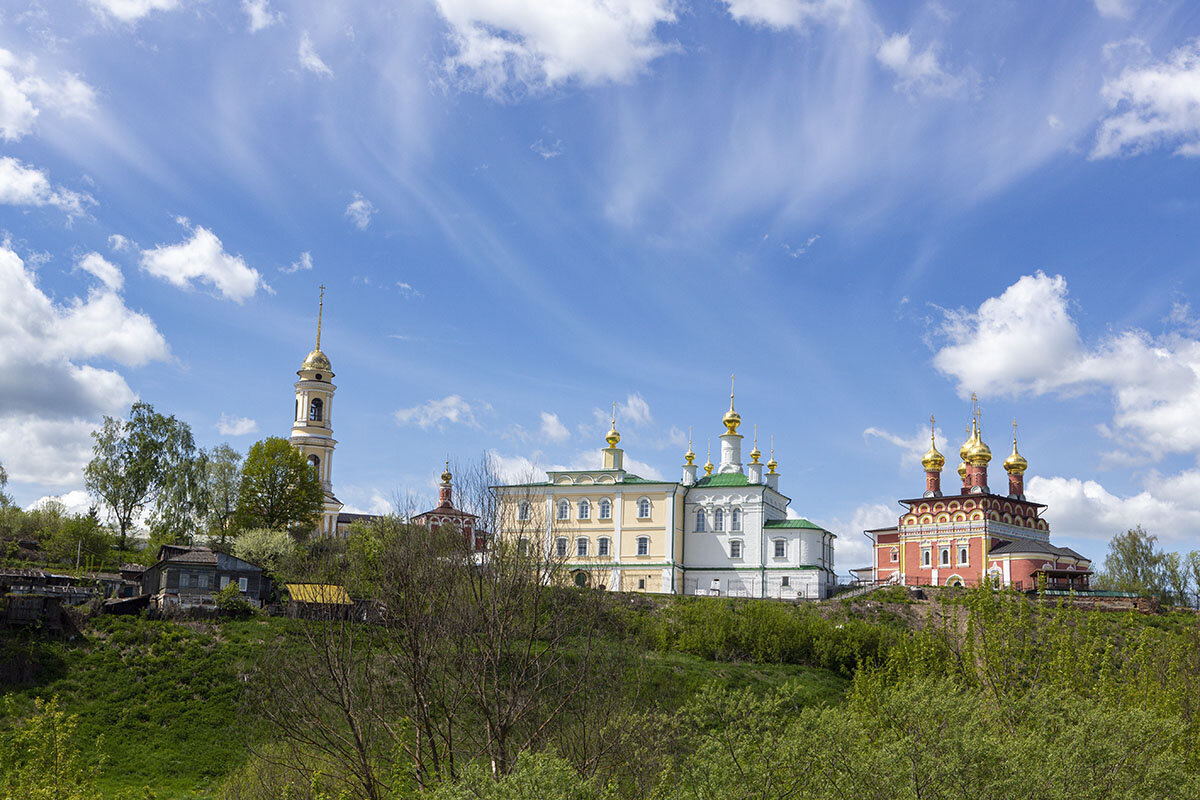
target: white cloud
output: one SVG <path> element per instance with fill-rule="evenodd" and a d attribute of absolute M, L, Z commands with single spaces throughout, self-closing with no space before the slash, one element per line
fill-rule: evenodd
<path fill-rule="evenodd" d="M 792 248 L 787 244 L 783 242 L 782 247 L 789 256 L 795 259 L 806 253 L 811 246 L 820 238 L 820 234 L 814 234 L 807 239 L 804 244 L 796 248 Z"/>
<path fill-rule="evenodd" d="M 908 34 L 894 34 L 885 40 L 876 51 L 876 59 L 895 74 L 897 78 L 895 88 L 906 93 L 945 96 L 953 95 L 965 85 L 965 79 L 946 72 L 938 62 L 934 44 L 919 52 L 914 51 Z"/>
<path fill-rule="evenodd" d="M 406 282 L 397 281 L 395 285 L 403 298 L 408 299 L 418 299 L 424 296 L 423 294 Z"/>
<path fill-rule="evenodd" d="M 485 455 L 488 465 L 489 472 L 494 475 L 501 484 L 518 484 L 545 481 L 545 470 L 538 464 L 536 460 L 522 455 L 508 456 L 502 454 L 495 450 L 488 450 Z"/>
<path fill-rule="evenodd" d="M 563 151 L 561 139 L 557 139 L 551 144 L 547 143 L 541 138 L 540 138 L 529 146 L 532 151 L 546 160 L 554 158 L 562 154 Z"/>
<path fill-rule="evenodd" d="M 1133 0 L 1094 0 L 1094 4 L 1100 16 L 1122 19 L 1128 19 L 1132 16 L 1134 3 Z"/>
<path fill-rule="evenodd" d="M 28 505 L 25 510 L 32 510 L 40 508 L 50 503 L 57 503 L 63 506 L 67 514 L 76 515 L 88 514 L 94 503 L 86 491 L 77 489 L 58 495 L 50 495 L 41 497 Z"/>
<path fill-rule="evenodd" d="M 475 416 L 477 409 L 458 395 L 449 395 L 443 398 L 431 400 L 416 407 L 397 410 L 394 417 L 400 425 L 413 424 L 423 428 L 434 426 L 441 427 L 444 423 L 461 424 L 471 427 L 479 427 Z"/>
<path fill-rule="evenodd" d="M 252 33 L 260 31 L 282 20 L 282 14 L 270 10 L 269 0 L 242 0 L 242 7 L 248 18 L 248 30 Z"/>
<path fill-rule="evenodd" d="M 127 252 L 136 249 L 136 244 L 123 235 L 117 234 L 113 234 L 108 237 L 108 243 L 111 249 L 115 252 Z"/>
<path fill-rule="evenodd" d="M 299 261 L 291 263 L 290 267 L 279 267 L 280 271 L 286 274 L 290 274 L 299 271 L 311 271 L 313 268 L 313 262 L 310 252 L 305 251 L 300 254 Z"/>
<path fill-rule="evenodd" d="M 857 507 L 848 519 L 834 519 L 828 522 L 817 519 L 811 519 L 836 534 L 838 538 L 835 543 L 835 571 L 841 575 L 845 575 L 852 569 L 871 565 L 873 561 L 873 542 L 864 535 L 864 531 L 897 525 L 900 509 L 883 503 L 865 503 Z M 801 516 L 788 507 L 789 519 L 794 514 Z"/>
<path fill-rule="evenodd" d="M 90 194 L 71 191 L 60 186 L 53 186 L 46 173 L 11 157 L 0 157 L 0 204 L 41 206 L 50 206 L 60 209 L 71 217 L 82 215 L 87 206 L 96 204 Z"/>
<path fill-rule="evenodd" d="M 1156 337 L 1139 330 L 1118 331 L 1091 347 L 1084 344 L 1068 311 L 1066 281 L 1061 276 L 1049 277 L 1040 272 L 1020 279 L 998 297 L 988 299 L 976 310 L 947 311 L 943 331 L 949 342 L 934 354 L 934 366 L 959 381 L 959 392 L 1013 396 L 1055 393 L 1066 396 L 1100 388 L 1112 392 L 1115 408 L 1111 434 L 1121 448 L 1158 457 L 1168 453 L 1200 453 L 1200 425 L 1193 424 L 1200 416 L 1200 342 L 1192 330 L 1170 331 Z"/>
<path fill-rule="evenodd" d="M 559 0 L 553 3 L 524 0 L 436 0 L 437 8 L 449 26 L 453 54 L 446 59 L 445 68 L 466 86 L 500 97 L 514 91 L 541 91 L 573 80 L 589 85 L 629 81 L 655 59 L 676 48 L 658 38 L 657 28 L 676 21 L 675 0 Z"/>
<path fill-rule="evenodd" d="M 89 252 L 78 260 L 76 266 L 91 274 L 103 282 L 105 286 L 114 291 L 120 291 L 123 285 L 123 275 L 120 268 L 108 261 L 97 252 Z"/>
<path fill-rule="evenodd" d="M 30 133 L 42 108 L 47 108 L 66 116 L 87 116 L 94 109 L 95 93 L 91 86 L 75 75 L 63 72 L 56 78 L 48 78 L 35 72 L 35 63 L 32 59 L 20 60 L 10 51 L 0 48 L 0 140 L 15 141 Z"/>
<path fill-rule="evenodd" d="M 86 363 L 98 359 L 134 366 L 169 358 L 169 350 L 164 339 L 148 316 L 131 311 L 109 287 L 91 289 L 86 300 L 75 298 L 59 305 L 38 288 L 35 274 L 7 244 L 0 245 L 0 297 L 5 298 L 5 313 L 0 316 L 0 394 L 5 398 L 0 410 L 0 449 L 12 481 L 64 484 L 79 480 L 81 468 L 90 455 L 90 434 L 101 414 L 120 415 L 137 396 L 117 371 Z"/>
<path fill-rule="evenodd" d="M 570 437 L 569 431 L 556 414 L 543 411 L 541 414 L 541 432 L 543 437 L 555 442 L 562 442 L 566 440 Z"/>
<path fill-rule="evenodd" d="M 178 0 L 89 0 L 91 6 L 98 13 L 115 19 L 124 23 L 134 23 L 155 11 L 167 11 L 176 8 L 179 4 Z"/>
<path fill-rule="evenodd" d="M 141 252 L 141 265 L 142 269 L 181 288 L 190 289 L 195 281 L 209 284 L 224 297 L 240 303 L 253 296 L 260 285 L 264 285 L 260 273 L 247 265 L 243 258 L 226 253 L 219 238 L 209 230 L 201 226 L 192 227 L 186 219 L 178 218 L 178 222 L 191 233 L 191 238 L 176 245 L 161 245 Z"/>
<path fill-rule="evenodd" d="M 619 404 L 617 408 L 618 421 L 627 422 L 636 426 L 648 425 L 653 421 L 649 405 L 639 393 L 630 393 L 624 402 Z"/>
<path fill-rule="evenodd" d="M 333 72 L 317 53 L 308 32 L 303 31 L 298 48 L 298 55 L 301 66 L 307 70 L 323 77 L 333 77 Z"/>
<path fill-rule="evenodd" d="M 215 426 L 219 433 L 224 436 L 241 436 L 256 432 L 259 430 L 256 420 L 244 417 L 230 417 L 223 413 Z"/>
<path fill-rule="evenodd" d="M 907 437 L 895 434 L 883 429 L 875 427 L 869 427 L 863 431 L 863 437 L 872 437 L 881 439 L 899 448 L 901 452 L 901 466 L 911 470 L 914 464 L 919 464 L 921 459 L 928 450 L 930 441 L 928 428 L 922 427 L 914 435 Z M 937 434 L 937 445 L 939 450 L 946 458 L 948 465 L 953 466 L 952 460 L 957 460 L 958 447 L 951 444 L 939 430 Z"/>
<path fill-rule="evenodd" d="M 856 0 L 722 0 L 727 7 L 731 17 L 738 22 L 763 26 L 778 30 L 789 28 L 801 29 L 812 23 L 841 21 L 857 4 Z"/>
<path fill-rule="evenodd" d="M 1161 146 L 1173 147 L 1175 155 L 1200 156 L 1200 37 L 1174 50 L 1163 61 L 1128 67 L 1115 78 L 1105 82 L 1101 92 L 1112 112 L 1100 125 L 1090 157 L 1101 158 L 1139 154 Z"/>
<path fill-rule="evenodd" d="M 370 223 L 371 217 L 377 212 L 372 203 L 359 193 L 355 191 L 352 202 L 345 208 L 345 216 L 360 230 L 365 230 Z"/>

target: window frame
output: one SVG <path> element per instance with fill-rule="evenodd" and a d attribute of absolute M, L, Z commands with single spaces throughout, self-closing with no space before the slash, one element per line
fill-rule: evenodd
<path fill-rule="evenodd" d="M 320 422 L 324 421 L 324 403 L 321 397 L 314 397 L 309 400 L 308 421 L 313 422 Z"/>
<path fill-rule="evenodd" d="M 636 556 L 648 556 L 650 547 L 650 536 L 638 536 L 636 539 Z"/>
<path fill-rule="evenodd" d="M 951 566 L 950 553 L 950 546 L 943 546 L 939 548 L 939 567 L 947 567 Z"/>
<path fill-rule="evenodd" d="M 568 540 L 566 536 L 561 536 L 555 538 L 555 557 L 560 558 L 566 558 L 568 551 Z"/>
<path fill-rule="evenodd" d="M 724 532 L 725 528 L 724 521 L 725 516 L 724 513 L 724 509 L 720 508 L 715 508 L 713 516 L 713 528 L 714 532 Z"/>
<path fill-rule="evenodd" d="M 647 520 L 652 518 L 652 503 L 648 497 L 642 497 L 637 500 L 637 510 L 638 514 L 637 518 L 640 520 Z"/>
<path fill-rule="evenodd" d="M 606 536 L 600 536 L 597 541 L 597 556 L 602 557 L 611 557 L 611 538 Z"/>
<path fill-rule="evenodd" d="M 958 545 L 958 554 L 959 558 L 958 565 L 961 566 L 969 565 L 969 545 Z"/>
<path fill-rule="evenodd" d="M 694 529 L 696 532 L 701 533 L 707 532 L 707 514 L 703 508 L 697 508 Z"/>
<path fill-rule="evenodd" d="M 591 520 L 591 504 L 589 499 L 583 497 L 577 504 L 577 515 L 579 520 Z"/>
<path fill-rule="evenodd" d="M 773 558 L 787 558 L 787 541 L 783 538 L 776 538 L 772 540 L 773 542 Z"/>
<path fill-rule="evenodd" d="M 890 563 L 898 563 L 899 559 L 899 547 L 892 547 L 890 550 Z"/>
<path fill-rule="evenodd" d="M 577 537 L 576 542 L 576 557 L 588 557 L 590 554 L 590 540 L 586 537 Z"/>
<path fill-rule="evenodd" d="M 730 532 L 741 532 L 743 523 L 741 509 L 735 508 L 731 511 L 730 518 Z"/>
<path fill-rule="evenodd" d="M 603 520 L 610 520 L 612 517 L 612 501 L 607 498 L 602 498 L 598 505 L 598 519 Z"/>
<path fill-rule="evenodd" d="M 729 557 L 732 559 L 740 559 L 744 558 L 745 549 L 743 540 L 739 539 L 729 539 Z"/>
<path fill-rule="evenodd" d="M 922 568 L 931 568 L 933 563 L 932 560 L 932 549 L 928 547 L 922 547 Z"/>
<path fill-rule="evenodd" d="M 566 499 L 560 499 L 556 505 L 556 521 L 565 521 L 570 519 L 571 502 Z"/>
<path fill-rule="evenodd" d="M 530 512 L 531 506 L 530 502 L 526 500 L 523 500 L 518 503 L 517 512 L 518 510 L 517 520 L 522 522 L 529 521 L 530 517 Z"/>

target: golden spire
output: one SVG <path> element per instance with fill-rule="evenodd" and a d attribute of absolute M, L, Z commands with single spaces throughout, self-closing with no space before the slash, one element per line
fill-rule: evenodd
<path fill-rule="evenodd" d="M 612 403 L 612 421 L 611 428 L 605 438 L 606 441 L 610 448 L 616 448 L 621 438 L 615 427 L 616 402 Z"/>
<path fill-rule="evenodd" d="M 1017 421 L 1014 419 L 1012 424 L 1013 428 L 1013 447 L 1011 455 L 1005 460 L 1003 465 L 1006 471 L 1011 474 L 1022 474 L 1028 469 L 1028 461 L 1018 452 L 1017 445 Z"/>
<path fill-rule="evenodd" d="M 445 471 L 441 474 L 441 479 L 444 484 L 450 484 L 452 477 L 451 473 L 449 469 L 449 463 L 448 458 L 445 463 Z"/>
<path fill-rule="evenodd" d="M 774 457 L 773 434 L 770 440 L 770 458 L 767 464 L 769 474 L 775 474 L 778 465 Z"/>
<path fill-rule="evenodd" d="M 723 416 L 722 421 L 727 429 L 727 434 L 737 434 L 737 429 L 741 422 L 741 418 L 734 408 L 734 382 L 735 376 L 731 373 L 731 384 L 730 407 L 728 412 Z"/>
<path fill-rule="evenodd" d="M 945 464 L 945 457 L 936 449 L 935 428 L 935 419 L 932 414 L 930 418 L 931 430 L 931 446 L 929 450 L 922 458 L 922 464 L 927 472 L 941 472 Z"/>
<path fill-rule="evenodd" d="M 708 447 L 708 453 L 706 457 L 706 462 L 704 465 L 705 475 L 711 475 L 714 468 L 714 466 L 711 461 L 711 440 L 709 440 Z"/>
<path fill-rule="evenodd" d="M 689 426 L 689 431 L 688 450 L 685 454 L 685 460 L 688 465 L 694 465 L 695 453 L 693 452 L 692 439 L 692 428 Z"/>
<path fill-rule="evenodd" d="M 321 346 L 321 334 L 323 311 L 323 295 L 326 287 L 324 285 L 320 285 L 320 291 L 319 308 L 318 321 L 315 350 L 320 350 Z"/>
<path fill-rule="evenodd" d="M 761 452 L 758 448 L 757 441 L 757 424 L 754 427 L 754 447 L 750 454 L 753 463 L 757 464 L 761 456 Z"/>

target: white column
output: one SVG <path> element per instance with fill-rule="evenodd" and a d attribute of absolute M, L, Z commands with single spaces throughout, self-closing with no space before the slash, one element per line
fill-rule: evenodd
<path fill-rule="evenodd" d="M 720 436 L 721 444 L 721 460 L 717 473 L 739 473 L 743 472 L 740 457 L 740 446 L 743 436 L 733 433 L 727 433 Z"/>

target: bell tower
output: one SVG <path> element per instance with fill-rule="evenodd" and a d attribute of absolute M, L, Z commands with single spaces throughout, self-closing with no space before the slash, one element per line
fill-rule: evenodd
<path fill-rule="evenodd" d="M 325 495 L 324 511 L 318 531 L 318 535 L 335 535 L 338 512 L 343 507 L 332 492 L 332 455 L 337 442 L 333 439 L 331 422 L 332 402 L 336 387 L 331 381 L 334 376 L 329 359 L 321 349 L 321 336 L 324 288 L 322 284 L 319 304 L 316 346 L 305 359 L 297 373 L 299 379 L 295 384 L 295 410 L 290 438 L 291 444 L 299 450 L 317 474 Z"/>

